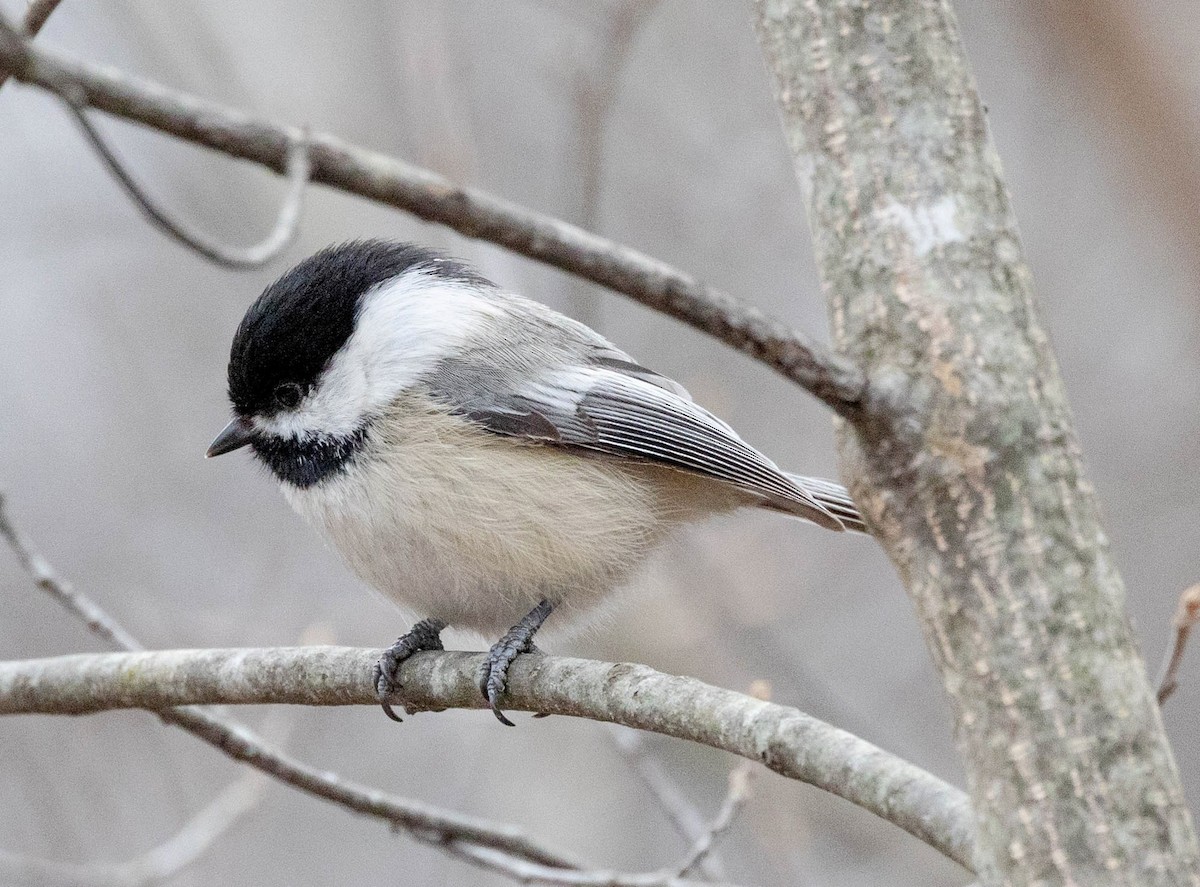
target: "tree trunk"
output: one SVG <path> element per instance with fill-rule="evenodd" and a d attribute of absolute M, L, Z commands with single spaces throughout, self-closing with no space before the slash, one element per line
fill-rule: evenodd
<path fill-rule="evenodd" d="M 933 659 L 952 701 L 977 825 L 976 867 L 985 884 L 1198 884 L 1196 836 L 1154 699 L 1123 606 L 1124 590 L 1102 528 L 1096 497 L 1086 477 L 1059 373 L 1035 304 L 1013 213 L 948 0 L 757 0 L 756 23 L 774 81 L 806 206 L 837 345 L 868 373 L 868 392 L 859 411 L 840 423 L 839 448 L 854 494 L 912 596 Z"/>

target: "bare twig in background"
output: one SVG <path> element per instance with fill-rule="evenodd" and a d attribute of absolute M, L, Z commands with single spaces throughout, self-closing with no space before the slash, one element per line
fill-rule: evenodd
<path fill-rule="evenodd" d="M 1161 668 L 1156 697 L 1160 707 L 1174 693 L 1178 685 L 1177 675 L 1180 668 L 1192 628 L 1200 621 L 1200 584 L 1189 587 L 1181 594 L 1177 610 L 1173 619 L 1174 631 L 1174 640 Z"/>
<path fill-rule="evenodd" d="M 633 773 L 639 778 L 656 804 L 681 837 L 690 844 L 694 844 L 706 834 L 708 825 L 701 811 L 691 803 L 678 785 L 664 769 L 658 758 L 654 755 L 640 731 L 610 724 L 608 732 L 615 746 L 622 755 Z M 708 854 L 700 861 L 699 868 L 702 874 L 711 880 L 721 880 L 726 878 L 723 864 L 715 854 Z"/>
<path fill-rule="evenodd" d="M 0 849 L 0 874 L 7 885 L 24 883 L 44 887 L 153 887 L 169 879 L 197 860 L 222 835 L 258 802 L 268 778 L 258 770 L 247 770 L 242 777 L 234 781 L 188 821 L 179 831 L 157 847 L 124 863 L 68 863 L 25 856 Z"/>
<path fill-rule="evenodd" d="M 159 713 L 164 721 L 182 727 L 237 761 L 249 764 L 304 792 L 329 800 L 355 812 L 386 820 L 415 839 L 445 850 L 459 843 L 488 848 L 515 859 L 523 859 L 553 868 L 581 869 L 583 864 L 544 846 L 518 828 L 442 809 L 422 802 L 400 797 L 347 780 L 326 770 L 319 770 L 266 745 L 254 734 L 239 724 L 218 718 L 202 710 L 190 708 L 177 708 Z"/>
<path fill-rule="evenodd" d="M 647 306 L 681 320 L 758 359 L 808 391 L 842 415 L 856 416 L 866 393 L 865 375 L 846 359 L 752 307 L 656 259 L 572 225 L 477 190 L 456 186 L 445 178 L 392 157 L 365 150 L 324 133 L 311 134 L 309 155 L 313 180 L 397 208 L 470 237 L 486 240 L 625 294 Z M 19 79 L 47 90 L 78 89 L 86 105 L 281 172 L 286 166 L 287 147 L 300 133 L 296 128 L 253 119 L 243 113 L 107 68 L 83 62 L 62 53 L 8 38 L 0 40 L 0 65 Z"/>
<path fill-rule="evenodd" d="M 727 883 L 698 882 L 682 878 L 672 869 L 646 873 L 624 873 L 597 870 L 589 871 L 573 871 L 550 868 L 536 864 L 513 859 L 490 849 L 470 846 L 459 846 L 450 851 L 453 855 L 486 869 L 506 875 L 523 884 L 549 885 L 553 887 L 702 887 L 734 887 Z"/>
<path fill-rule="evenodd" d="M 221 243 L 180 219 L 174 218 L 140 186 L 87 116 L 79 96 L 65 90 L 59 94 L 80 129 L 113 176 L 146 217 L 163 232 L 217 264 L 230 268 L 251 269 L 263 266 L 278 257 L 294 239 L 297 233 L 303 205 L 304 192 L 308 184 L 311 168 L 308 158 L 307 130 L 303 129 L 289 141 L 285 173 L 288 187 L 272 230 L 258 243 L 243 248 Z"/>
<path fill-rule="evenodd" d="M 0 871 L 9 883 L 26 883 L 41 887 L 153 887 L 168 880 L 195 862 L 223 835 L 260 802 L 269 778 L 261 770 L 247 769 L 169 838 L 149 851 L 122 863 L 64 863 L 16 854 L 0 849 Z M 264 733 L 281 744 L 290 730 L 292 717 L 274 730 L 269 725 Z"/>
<path fill-rule="evenodd" d="M 580 863 L 546 847 L 514 827 L 452 812 L 355 783 L 328 771 L 316 769 L 272 747 L 243 725 L 195 708 L 176 708 L 157 712 L 163 720 L 190 732 L 234 759 L 247 764 L 298 789 L 367 816 L 382 819 L 416 839 L 442 848 L 460 840 L 547 866 L 578 868 Z M 0 537 L 4 538 L 40 588 L 84 621 L 92 631 L 109 642 L 130 650 L 142 650 L 141 644 L 98 605 L 60 579 L 28 539 L 10 520 L 0 495 Z"/>
<path fill-rule="evenodd" d="M 71 613 L 81 619 L 89 630 L 114 646 L 129 651 L 144 650 L 144 646 L 101 608 L 85 595 L 79 592 L 66 580 L 58 576 L 51 565 L 34 547 L 32 541 L 9 519 L 5 495 L 0 492 L 0 535 L 15 554 L 21 567 L 29 574 L 39 588 Z"/>
<path fill-rule="evenodd" d="M 973 838 L 970 809 L 964 792 L 860 738 L 798 711 L 684 677 L 659 673 L 645 666 L 535 655 L 519 656 L 511 671 L 506 703 L 510 710 L 550 713 L 612 722 L 706 744 L 761 763 L 782 775 L 814 785 L 859 806 L 896 825 L 968 868 Z M 123 708 L 164 709 L 199 704 L 377 705 L 370 674 L 379 650 L 338 647 L 178 650 L 80 655 L 0 663 L 0 714 L 78 714 Z M 486 706 L 474 678 L 485 654 L 460 652 L 421 653 L 404 662 L 399 675 L 402 690 L 390 701 L 412 712 Z"/>
<path fill-rule="evenodd" d="M 174 218 L 142 188 L 86 114 L 86 96 L 76 84 L 64 81 L 53 88 L 98 156 L 129 197 L 154 225 L 169 236 L 217 264 L 227 267 L 245 269 L 261 267 L 280 255 L 296 236 L 303 204 L 303 197 L 311 172 L 308 154 L 308 134 L 305 128 L 290 133 L 286 151 L 285 170 L 288 188 L 271 232 L 259 243 L 243 248 L 226 245 L 206 235 L 181 219 Z M 20 34 L 0 15 L 0 30 L 9 41 L 21 42 Z"/>
<path fill-rule="evenodd" d="M 691 846 L 686 867 L 680 871 L 681 876 L 698 869 L 710 882 L 727 879 L 724 866 L 715 851 L 715 839 L 728 828 L 747 796 L 748 780 L 752 774 L 748 761 L 741 762 L 729 775 L 729 790 L 718 814 L 712 822 L 708 822 L 698 808 L 690 802 L 678 784 L 667 774 L 639 731 L 610 724 L 608 734 L 632 770 L 641 780 L 659 807 L 677 831 Z M 770 683 L 762 680 L 753 683 L 748 693 L 755 698 L 769 702 L 771 692 Z M 735 783 L 735 774 L 745 770 L 745 777 Z"/>
<path fill-rule="evenodd" d="M 62 0 L 31 0 L 20 24 L 20 34 L 29 40 L 37 35 L 58 6 Z M 2 88 L 9 78 L 9 74 L 0 69 L 0 88 Z M 6 19 L 2 24 L 7 24 Z M 1 14 L 0 19 L 4 19 Z"/>
<path fill-rule="evenodd" d="M 728 789 L 716 816 L 685 857 L 678 870 L 679 876 L 685 876 L 695 869 L 700 868 L 714 850 L 717 840 L 729 829 L 749 798 L 751 781 L 755 772 L 751 761 L 744 760 L 730 772 L 728 779 Z"/>
<path fill-rule="evenodd" d="M 30 38 L 37 35 L 50 17 L 60 4 L 62 0 L 30 0 L 21 24 L 23 34 Z"/>
<path fill-rule="evenodd" d="M 613 6 L 587 5 L 591 15 L 582 19 L 596 44 L 593 54 L 598 61 L 595 71 L 576 70 L 572 90 L 579 171 L 577 223 L 584 229 L 597 231 L 599 227 L 607 130 L 622 87 L 624 71 L 639 33 L 661 4 L 661 0 L 618 0 Z M 598 330 L 603 324 L 601 305 L 591 298 L 583 281 L 575 281 L 571 287 L 568 313 Z M 575 15 L 578 4 L 550 4 L 550 8 L 569 16 Z"/>

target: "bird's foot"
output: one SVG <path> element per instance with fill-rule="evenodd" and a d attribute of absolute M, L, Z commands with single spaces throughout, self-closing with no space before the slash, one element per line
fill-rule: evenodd
<path fill-rule="evenodd" d="M 444 650 L 439 633 L 446 627 L 446 623 L 441 620 L 429 618 L 417 622 L 410 631 L 396 640 L 392 645 L 383 652 L 373 669 L 373 684 L 380 704 L 385 714 L 397 723 L 402 721 L 387 700 L 401 688 L 396 678 L 399 666 L 408 658 L 419 651 Z"/>
<path fill-rule="evenodd" d="M 552 611 L 553 605 L 544 599 L 528 614 L 491 647 L 479 670 L 478 682 L 481 693 L 489 703 L 493 712 L 499 721 L 508 726 L 515 726 L 500 709 L 500 703 L 506 690 L 508 670 L 517 657 L 522 653 L 539 652 L 533 642 L 533 636 Z"/>

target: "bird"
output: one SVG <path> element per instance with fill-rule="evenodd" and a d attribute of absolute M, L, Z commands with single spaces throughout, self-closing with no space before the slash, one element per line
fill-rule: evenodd
<path fill-rule="evenodd" d="M 440 632 L 452 625 L 499 637 L 478 671 L 479 689 L 500 722 L 511 725 L 501 706 L 511 664 L 522 653 L 539 653 L 533 636 L 553 612 L 556 626 L 579 621 L 636 577 L 638 569 L 679 527 L 744 507 L 764 508 L 832 530 L 868 531 L 846 488 L 836 482 L 786 473 L 671 380 L 639 363 L 590 327 L 495 284 L 467 263 L 414 243 L 369 239 L 335 244 L 305 259 L 268 286 L 249 307 L 232 339 L 227 375 L 233 418 L 206 450 L 210 458 L 247 446 L 278 482 L 289 504 L 324 536 L 363 582 L 422 618 L 383 653 L 373 670 L 374 689 L 386 714 L 400 721 L 387 701 L 397 693 L 399 664 L 419 651 L 443 649 Z"/>

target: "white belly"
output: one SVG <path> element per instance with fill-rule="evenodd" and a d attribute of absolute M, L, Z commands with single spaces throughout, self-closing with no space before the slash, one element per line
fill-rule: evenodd
<path fill-rule="evenodd" d="M 668 469 L 619 463 L 489 434 L 445 413 L 427 413 L 418 417 L 400 411 L 371 435 L 367 452 L 342 472 L 306 490 L 284 485 L 285 494 L 295 509 L 326 534 L 355 573 L 381 593 L 421 614 L 494 636 L 502 633 L 544 598 L 557 605 L 551 623 L 557 626 L 592 609 L 603 597 L 627 581 L 669 531 L 679 524 L 739 504 L 714 485 Z"/>

